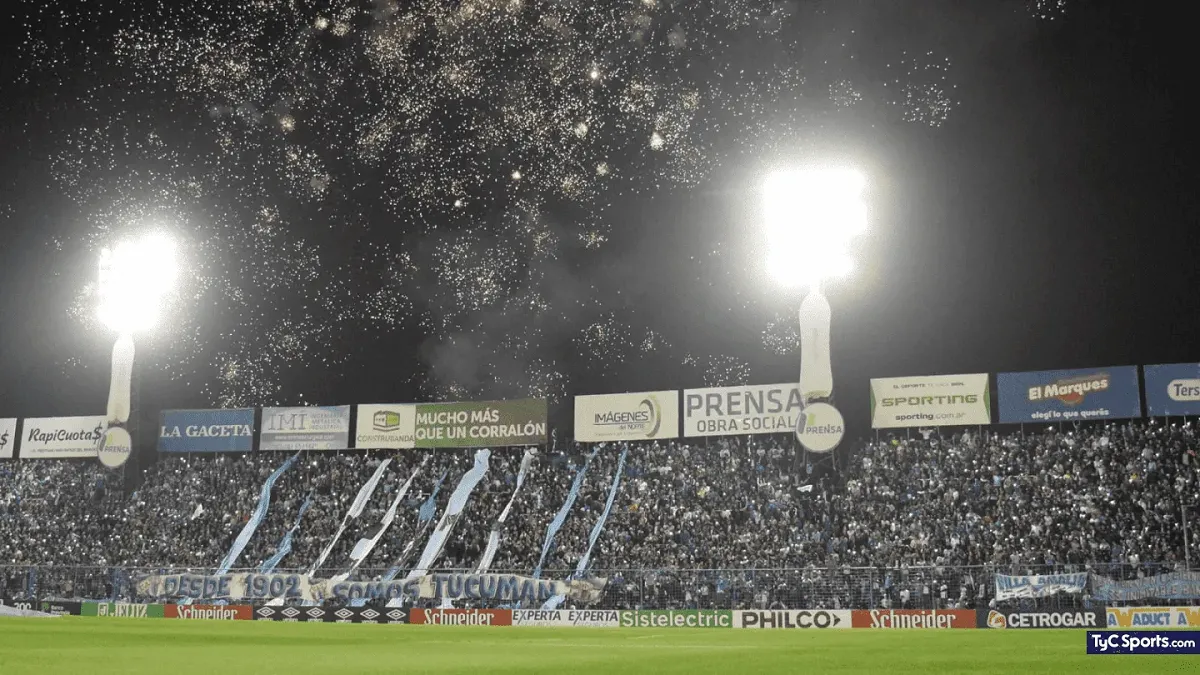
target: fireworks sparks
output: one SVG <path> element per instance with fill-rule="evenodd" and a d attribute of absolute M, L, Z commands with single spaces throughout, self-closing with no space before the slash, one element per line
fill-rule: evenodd
<path fill-rule="evenodd" d="M 1043 20 L 1054 20 L 1061 17 L 1066 13 L 1067 5 L 1067 0 L 1025 0 L 1027 9 L 1031 15 L 1035 18 Z"/>
<path fill-rule="evenodd" d="M 950 62 L 948 58 L 937 58 L 932 51 L 919 56 L 911 56 L 907 53 L 893 66 L 889 66 L 896 74 L 894 79 L 884 83 L 892 92 L 891 104 L 900 108 L 905 121 L 936 127 L 942 125 L 948 118 L 950 113 L 959 103 L 951 97 L 956 86 L 949 83 Z"/>
<path fill-rule="evenodd" d="M 800 340 L 798 330 L 798 322 L 794 314 L 777 314 L 774 318 L 768 321 L 762 335 L 764 347 L 770 352 L 781 356 L 799 352 Z"/>
<path fill-rule="evenodd" d="M 75 202 L 86 229 L 48 233 L 65 260 L 96 249 L 117 233 L 153 222 L 168 222 L 187 244 L 188 285 L 150 358 L 179 381 L 199 383 L 212 405 L 246 405 L 296 401 L 325 369 L 349 358 L 344 341 L 417 329 L 427 344 L 455 342 L 455 354 L 473 365 L 466 375 L 432 365 L 426 394 L 446 398 L 489 394 L 487 381 L 506 392 L 563 397 L 570 378 L 547 353 L 565 347 L 581 350 L 589 361 L 616 364 L 635 354 L 680 362 L 660 333 L 630 328 L 598 300 L 599 312 L 585 318 L 572 310 L 586 299 L 561 291 L 569 251 L 579 265 L 596 266 L 625 219 L 610 216 L 620 197 L 667 188 L 701 186 L 728 158 L 805 133 L 846 108 L 865 109 L 879 90 L 904 120 L 938 127 L 956 107 L 949 59 L 915 48 L 883 72 L 825 73 L 817 96 L 805 99 L 808 71 L 782 57 L 801 44 L 807 9 L 768 0 L 726 0 L 687 8 L 662 0 L 593 3 L 508 0 L 350 2 L 346 0 L 168 3 L 116 25 L 95 20 L 102 10 L 64 0 L 46 3 L 27 19 L 20 78 L 75 69 L 79 80 L 96 82 L 71 102 L 73 126 L 60 130 L 52 163 L 58 191 Z M 749 376 L 747 356 L 687 356 L 687 364 L 705 369 L 708 383 L 734 383 Z M 82 61 L 60 29 L 88 35 L 107 58 Z M 90 321 L 88 275 L 76 275 L 77 300 L 69 314 L 83 327 Z M 779 354 L 791 339 L 778 319 L 764 331 L 764 351 Z M 1064 0 L 1027 0 L 1034 15 L 1062 14 Z M 541 329 L 554 316 L 564 325 Z M 288 374 L 308 370 L 308 380 Z"/>

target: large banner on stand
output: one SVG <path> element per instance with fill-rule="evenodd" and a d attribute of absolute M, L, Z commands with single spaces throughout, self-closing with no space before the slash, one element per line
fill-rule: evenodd
<path fill-rule="evenodd" d="M 355 442 L 355 448 L 410 449 L 415 447 L 416 404 L 362 404 L 357 407 Z"/>
<path fill-rule="evenodd" d="M 339 406 L 313 407 L 264 408 L 263 412 L 259 446 L 259 450 L 276 451 L 319 450 L 339 450 L 349 448 L 350 406 Z"/>
<path fill-rule="evenodd" d="M 547 426 L 548 412 L 546 399 L 522 399 L 518 400 L 445 403 L 416 403 L 415 418 L 415 445 L 419 448 L 462 448 L 542 445 L 547 441 Z"/>
<path fill-rule="evenodd" d="M 1000 423 L 1054 422 L 1133 418 L 1142 417 L 1139 382 L 1136 366 L 1009 373 L 1001 373 L 997 376 Z"/>
<path fill-rule="evenodd" d="M 672 439 L 678 437 L 678 418 L 679 392 L 675 390 L 647 392 L 576 396 L 574 403 L 574 418 L 575 440 L 585 442 L 629 441 L 659 439 Z"/>
<path fill-rule="evenodd" d="M 969 425 L 985 425 L 991 423 L 989 385 L 989 374 L 964 374 L 870 379 L 872 427 L 877 429 Z"/>
<path fill-rule="evenodd" d="M 189 453 L 194 452 L 248 452 L 253 450 L 254 409 L 221 409 L 217 410 L 166 410 L 161 413 L 158 447 L 159 452 Z"/>
<path fill-rule="evenodd" d="M 14 418 L 4 418 L 0 420 L 0 459 L 10 459 L 14 457 L 17 444 L 16 427 L 18 421 Z"/>
<path fill-rule="evenodd" d="M 19 457 L 23 460 L 32 459 L 84 458 L 97 456 L 97 445 L 108 424 L 104 415 L 96 416 L 37 418 L 28 418 L 24 420 Z"/>
<path fill-rule="evenodd" d="M 1145 392 L 1147 409 L 1149 416 L 1167 416 L 1200 415 L 1200 364 L 1195 363 L 1144 365 Z"/>
<path fill-rule="evenodd" d="M 803 404 L 798 383 L 775 384 L 693 389 L 685 390 L 683 398 L 684 437 L 693 437 L 752 434 L 793 433 L 797 426 L 797 417 Z"/>

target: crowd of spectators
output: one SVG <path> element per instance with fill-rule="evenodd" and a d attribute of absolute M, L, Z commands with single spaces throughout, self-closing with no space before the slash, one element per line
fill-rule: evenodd
<path fill-rule="evenodd" d="M 615 501 L 590 557 L 590 570 L 610 580 L 604 603 L 610 606 L 844 606 L 971 606 L 988 601 L 990 574 L 1093 570 L 1107 574 L 1146 575 L 1180 567 L 1185 557 L 1181 505 L 1200 504 L 1194 426 L 1139 422 L 999 433 L 974 429 L 949 435 L 931 431 L 883 437 L 847 450 L 839 459 L 803 453 L 790 438 L 766 436 L 630 444 Z M 266 477 L 291 456 L 286 453 L 163 456 L 128 486 L 122 471 L 108 471 L 95 462 L 68 460 L 0 462 L 0 597 L 30 584 L 30 565 L 46 580 L 49 568 L 216 568 L 253 512 Z M 354 575 L 376 579 L 389 567 L 405 572 L 416 564 L 453 491 L 475 460 L 475 450 L 391 451 L 304 452 L 276 483 L 266 517 L 233 567 L 257 568 L 272 555 L 309 502 L 278 569 L 310 571 L 344 522 L 345 530 L 314 576 Z M 624 444 L 594 447 L 562 443 L 538 449 L 506 522 L 498 526 L 499 515 L 514 494 L 524 449 L 497 449 L 434 567 L 438 569 L 476 569 L 495 526 L 502 541 L 489 570 L 529 574 L 541 563 L 546 578 L 569 576 L 589 549 L 589 536 L 604 512 Z M 393 523 L 355 573 L 350 556 L 355 543 L 376 533 L 394 497 L 412 476 Z M 543 558 L 547 532 L 584 464 L 588 465 L 576 499 Z M 359 490 L 387 459 L 391 460 L 359 518 L 345 518 Z M 79 583 L 77 573 L 61 575 L 60 593 Z"/>

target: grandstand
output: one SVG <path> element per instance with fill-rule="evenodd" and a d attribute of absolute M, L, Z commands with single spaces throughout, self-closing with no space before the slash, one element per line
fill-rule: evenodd
<path fill-rule="evenodd" d="M 598 607 L 616 609 L 914 608 L 947 609 L 995 606 L 993 576 L 1085 572 L 1118 579 L 1137 579 L 1180 570 L 1199 552 L 1185 538 L 1182 505 L 1199 502 L 1195 468 L 1196 435 L 1192 424 L 1135 421 L 1033 431 L 957 430 L 951 433 L 887 435 L 849 453 L 845 466 L 808 454 L 781 435 L 726 437 L 703 443 L 680 440 L 544 447 L 534 454 L 521 488 L 513 493 L 525 451 L 496 450 L 432 570 L 477 570 L 501 511 L 513 499 L 489 570 L 565 579 L 591 548 L 589 572 L 609 581 Z M 151 569 L 210 571 L 217 568 L 255 509 L 263 483 L 291 456 L 286 453 L 165 454 L 135 481 L 88 460 L 21 461 L 0 463 L 0 596 L 12 599 L 132 601 L 136 577 Z M 459 480 L 472 466 L 472 450 L 346 450 L 303 452 L 273 486 L 267 513 L 232 568 L 260 571 L 292 528 L 290 551 L 274 560 L 274 570 L 308 571 L 337 532 L 355 496 L 389 458 L 359 517 L 352 520 L 313 576 L 332 577 L 352 570 L 352 579 L 376 580 L 390 567 L 411 569 Z M 394 495 L 419 466 L 421 470 L 399 505 L 394 523 L 356 566 L 350 556 L 355 543 L 376 531 Z M 580 478 L 579 489 L 543 558 L 546 530 Z M 604 513 L 610 491 L 615 499 L 592 548 L 588 536 Z M 626 456 L 617 491 L 611 491 L 621 455 Z M 1057 598 L 1077 605 L 1086 597 Z"/>

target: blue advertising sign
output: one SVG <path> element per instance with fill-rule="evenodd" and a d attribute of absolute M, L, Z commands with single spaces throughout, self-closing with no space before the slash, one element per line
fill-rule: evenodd
<path fill-rule="evenodd" d="M 247 452 L 253 450 L 254 424 L 254 409 L 224 409 L 220 410 L 167 410 L 162 412 L 158 448 L 159 452 Z"/>
<path fill-rule="evenodd" d="M 1144 369 L 1147 408 L 1150 416 L 1188 415 L 1200 415 L 1200 364 L 1194 363 L 1177 364 L 1147 365 Z"/>
<path fill-rule="evenodd" d="M 1138 375 L 1136 365 L 1104 368 L 1011 373 L 1000 373 L 997 379 L 999 406 L 999 419 L 1001 423 L 1049 422 L 1133 418 L 1142 416 Z"/>

